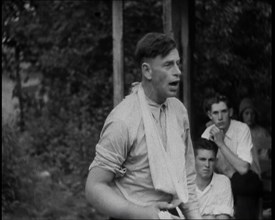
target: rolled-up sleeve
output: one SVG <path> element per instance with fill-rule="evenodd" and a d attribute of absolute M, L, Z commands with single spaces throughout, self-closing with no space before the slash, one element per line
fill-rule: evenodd
<path fill-rule="evenodd" d="M 249 127 L 247 125 L 243 125 L 242 132 L 239 132 L 240 138 L 239 136 L 239 141 L 237 151 L 238 156 L 243 160 L 251 164 L 252 164 L 252 147 L 253 147 L 251 135 Z"/>
<path fill-rule="evenodd" d="M 123 121 L 119 120 L 106 120 L 100 136 L 100 140 L 96 146 L 96 152 L 95 157 L 89 168 L 89 171 L 95 167 L 100 167 L 104 169 L 108 170 L 114 173 L 116 177 L 123 176 L 126 171 L 126 169 L 122 167 L 127 156 L 129 143 L 129 138 L 128 130 L 126 125 Z"/>

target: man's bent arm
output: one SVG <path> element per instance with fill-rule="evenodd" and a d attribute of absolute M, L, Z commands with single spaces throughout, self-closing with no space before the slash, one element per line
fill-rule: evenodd
<path fill-rule="evenodd" d="M 231 217 L 229 215 L 225 214 L 218 214 L 220 215 L 215 215 L 215 219 L 231 219 Z"/>
<path fill-rule="evenodd" d="M 241 159 L 236 155 L 223 143 L 222 145 L 218 145 L 222 153 L 230 164 L 237 170 L 237 172 L 241 174 L 242 175 L 248 172 L 249 168 L 250 168 L 250 164 L 248 162 L 244 161 Z"/>
<path fill-rule="evenodd" d="M 114 174 L 110 171 L 103 169 L 99 167 L 94 167 L 89 172 L 86 184 L 85 190 L 86 198 L 98 211 L 115 218 L 135 219 L 142 218 L 140 219 L 158 218 L 158 211 L 156 207 L 150 206 L 144 207 L 136 205 L 124 198 L 122 194 L 115 189 L 113 183 Z"/>
<path fill-rule="evenodd" d="M 233 153 L 225 143 L 224 140 L 224 132 L 215 126 L 214 125 L 210 132 L 211 135 L 211 131 L 214 137 L 214 141 L 217 145 L 221 151 L 221 152 L 227 160 L 235 169 L 239 173 L 242 175 L 246 173 L 247 173 L 250 168 L 250 164 L 247 162 L 238 157 L 237 155 Z"/>

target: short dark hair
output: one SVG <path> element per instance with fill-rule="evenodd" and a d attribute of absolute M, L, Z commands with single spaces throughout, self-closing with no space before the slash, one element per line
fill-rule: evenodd
<path fill-rule="evenodd" d="M 176 43 L 174 39 L 168 35 L 161 33 L 157 33 L 153 32 L 147 34 L 139 40 L 136 46 L 135 54 L 135 58 L 138 65 L 140 66 L 144 61 L 144 59 L 149 58 L 154 58 L 158 56 L 159 55 L 161 55 L 161 57 L 164 57 L 169 54 L 170 51 L 176 48 Z"/>
<path fill-rule="evenodd" d="M 204 138 L 201 138 L 199 139 L 194 143 L 193 148 L 194 146 L 194 151 L 195 155 L 197 155 L 197 151 L 200 149 L 211 150 L 214 152 L 215 156 L 217 155 L 218 147 L 215 142 Z"/>
<path fill-rule="evenodd" d="M 227 106 L 228 108 L 232 108 L 231 103 L 227 96 L 224 95 L 219 93 L 215 93 L 214 95 L 208 97 L 204 100 L 203 107 L 205 113 L 207 114 L 207 112 L 211 110 L 212 105 L 220 102 L 224 102 Z"/>

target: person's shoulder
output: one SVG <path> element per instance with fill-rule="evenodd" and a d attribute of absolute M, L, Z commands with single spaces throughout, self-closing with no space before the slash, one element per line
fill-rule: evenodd
<path fill-rule="evenodd" d="M 245 123 L 235 119 L 231 119 L 231 122 L 233 126 L 243 127 L 248 125 L 246 124 Z"/>
<path fill-rule="evenodd" d="M 214 172 L 213 175 L 214 178 L 221 181 L 230 181 L 230 180 L 226 175 L 217 173 Z"/>
<path fill-rule="evenodd" d="M 179 126 L 185 129 L 189 129 L 190 128 L 188 112 L 186 108 L 182 102 L 177 98 L 173 97 L 167 99 L 168 108 L 170 109 L 170 112 L 176 116 Z"/>
<path fill-rule="evenodd" d="M 187 111 L 186 107 L 184 105 L 179 99 L 175 97 L 172 97 L 167 99 L 168 106 L 171 106 L 174 110 L 179 111 L 183 113 L 186 113 Z"/>
<path fill-rule="evenodd" d="M 230 180 L 227 176 L 223 174 L 219 174 L 214 172 L 213 174 L 214 182 L 221 187 L 226 185 L 230 185 Z"/>
<path fill-rule="evenodd" d="M 245 130 L 249 130 L 249 128 L 247 124 L 243 122 L 233 119 L 231 119 L 231 124 L 232 128 L 236 131 Z"/>
<path fill-rule="evenodd" d="M 120 120 L 125 122 L 127 124 L 136 119 L 137 116 L 138 118 L 140 114 L 138 104 L 139 103 L 138 98 L 136 94 L 130 94 L 123 99 L 111 112 L 108 117 L 114 119 Z"/>
<path fill-rule="evenodd" d="M 206 127 L 201 136 L 202 137 L 208 139 L 210 138 L 210 132 L 211 128 L 215 125 L 213 124 L 209 125 L 208 127 Z"/>
<path fill-rule="evenodd" d="M 260 125 L 256 125 L 250 129 L 262 135 L 263 136 L 269 136 L 270 135 L 267 129 L 263 127 Z"/>

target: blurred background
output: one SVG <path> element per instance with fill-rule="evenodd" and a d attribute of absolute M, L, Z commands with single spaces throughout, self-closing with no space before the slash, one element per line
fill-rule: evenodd
<path fill-rule="evenodd" d="M 85 200 L 84 189 L 88 168 L 94 157 L 95 146 L 99 138 L 100 132 L 106 117 L 113 107 L 113 49 L 112 26 L 112 1 L 80 0 L 3 0 L 2 5 L 2 218 L 6 220 L 29 219 L 59 220 L 106 219 Z M 202 104 L 206 95 L 213 90 L 223 91 L 232 99 L 236 117 L 241 99 L 245 97 L 252 97 L 259 114 L 258 122 L 271 133 L 272 129 L 271 116 L 271 96 L 272 80 L 271 55 L 272 13 L 271 0 L 194 0 L 192 27 L 194 44 L 192 54 L 193 65 L 192 90 L 192 120 L 193 140 L 200 136 L 208 120 L 203 111 Z M 137 40 L 147 32 L 163 32 L 163 0 L 126 0 L 123 7 L 124 77 L 124 95 L 128 94 L 132 82 L 140 81 L 141 76 L 135 64 L 133 56 Z M 271 186 L 270 184 L 263 204 L 263 208 L 271 208 Z M 271 155 L 266 167 L 271 170 Z"/>

